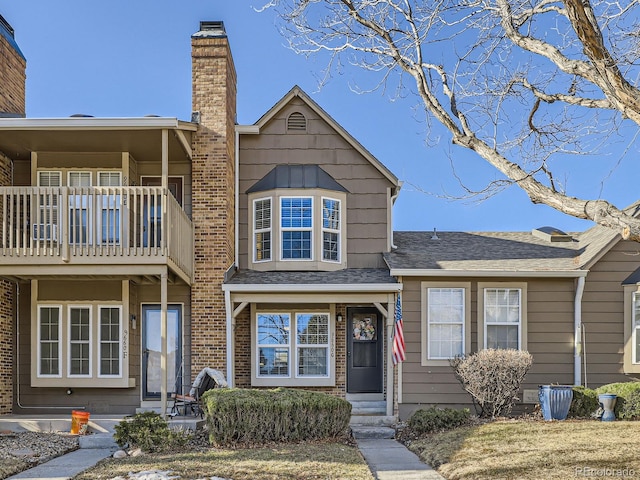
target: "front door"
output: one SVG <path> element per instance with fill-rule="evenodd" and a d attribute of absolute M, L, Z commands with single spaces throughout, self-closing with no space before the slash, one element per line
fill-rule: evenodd
<path fill-rule="evenodd" d="M 348 308 L 347 313 L 347 393 L 382 393 L 383 381 L 383 342 L 384 334 L 382 316 L 376 308 Z"/>
<path fill-rule="evenodd" d="M 142 388 L 143 400 L 156 400 L 161 398 L 161 368 L 160 364 L 161 352 L 161 312 L 160 305 L 144 305 L 142 309 Z M 182 355 L 181 350 L 182 337 L 181 332 L 181 313 L 182 309 L 180 305 L 168 305 L 167 316 L 167 384 L 168 395 L 176 391 L 176 384 L 179 388 L 183 383 L 178 376 L 182 373 L 180 368 Z"/>

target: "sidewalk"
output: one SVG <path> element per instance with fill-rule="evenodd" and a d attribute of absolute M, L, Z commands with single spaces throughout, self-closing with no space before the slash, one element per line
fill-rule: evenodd
<path fill-rule="evenodd" d="M 359 449 L 377 480 L 446 480 L 429 466 L 419 460 L 418 456 L 408 450 L 405 446 L 393 439 L 357 439 L 356 441 Z"/>
<path fill-rule="evenodd" d="M 67 480 L 93 466 L 101 460 L 112 455 L 113 449 L 79 449 L 66 454 L 7 478 L 7 480 L 29 479 L 36 480 Z"/>

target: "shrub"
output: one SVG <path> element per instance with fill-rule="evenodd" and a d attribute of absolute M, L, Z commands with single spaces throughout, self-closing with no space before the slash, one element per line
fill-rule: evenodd
<path fill-rule="evenodd" d="M 568 415 L 569 417 L 578 418 L 589 418 L 594 416 L 598 410 L 600 406 L 599 407 L 598 395 L 596 391 L 591 389 L 579 386 L 573 388 L 573 397 L 570 409 Z"/>
<path fill-rule="evenodd" d="M 167 422 L 158 414 L 151 411 L 136 414 L 132 417 L 124 419 L 115 426 L 114 440 L 121 447 L 128 445 L 131 447 L 137 447 L 146 452 L 151 452 L 164 450 L 186 444 L 190 434 L 186 432 L 174 431 L 170 429 Z"/>
<path fill-rule="evenodd" d="M 619 418 L 622 420 L 640 420 L 640 390 L 635 390 L 629 393 L 619 413 Z"/>
<path fill-rule="evenodd" d="M 435 407 L 417 410 L 410 418 L 408 423 L 410 428 L 419 435 L 449 430 L 469 423 L 471 418 L 469 409 L 458 410 L 450 408 L 439 409 Z"/>
<path fill-rule="evenodd" d="M 279 388 L 272 390 L 242 389 L 212 389 L 203 396 L 206 417 L 211 443 L 219 445 L 241 443 L 292 442 L 315 439 L 336 438 L 348 435 L 351 410 L 351 404 L 345 400 L 325 393 Z"/>
<path fill-rule="evenodd" d="M 517 398 L 517 393 L 524 378 L 532 364 L 533 358 L 528 352 L 511 349 L 485 349 L 466 357 L 464 356 L 454 358 L 450 362 L 456 376 L 466 391 L 471 394 L 479 416 L 492 418 L 509 415 Z"/>
<path fill-rule="evenodd" d="M 621 416 L 626 407 L 626 403 L 628 398 L 633 392 L 640 391 L 640 381 L 632 381 L 630 382 L 621 382 L 604 385 L 596 389 L 597 395 L 607 393 L 618 395 L 617 396 L 616 404 L 614 410 L 616 418 L 622 418 Z"/>

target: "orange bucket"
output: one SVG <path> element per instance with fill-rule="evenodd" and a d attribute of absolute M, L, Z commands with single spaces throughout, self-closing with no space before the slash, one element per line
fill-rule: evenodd
<path fill-rule="evenodd" d="M 73 410 L 72 412 L 71 429 L 70 433 L 74 435 L 83 435 L 86 433 L 90 416 L 89 412 Z"/>

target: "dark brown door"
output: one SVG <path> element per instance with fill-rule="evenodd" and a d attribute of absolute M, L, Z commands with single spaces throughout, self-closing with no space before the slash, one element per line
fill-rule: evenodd
<path fill-rule="evenodd" d="M 347 393 L 381 393 L 383 384 L 383 343 L 384 333 L 382 321 L 382 317 L 376 308 L 348 308 L 347 313 Z"/>

